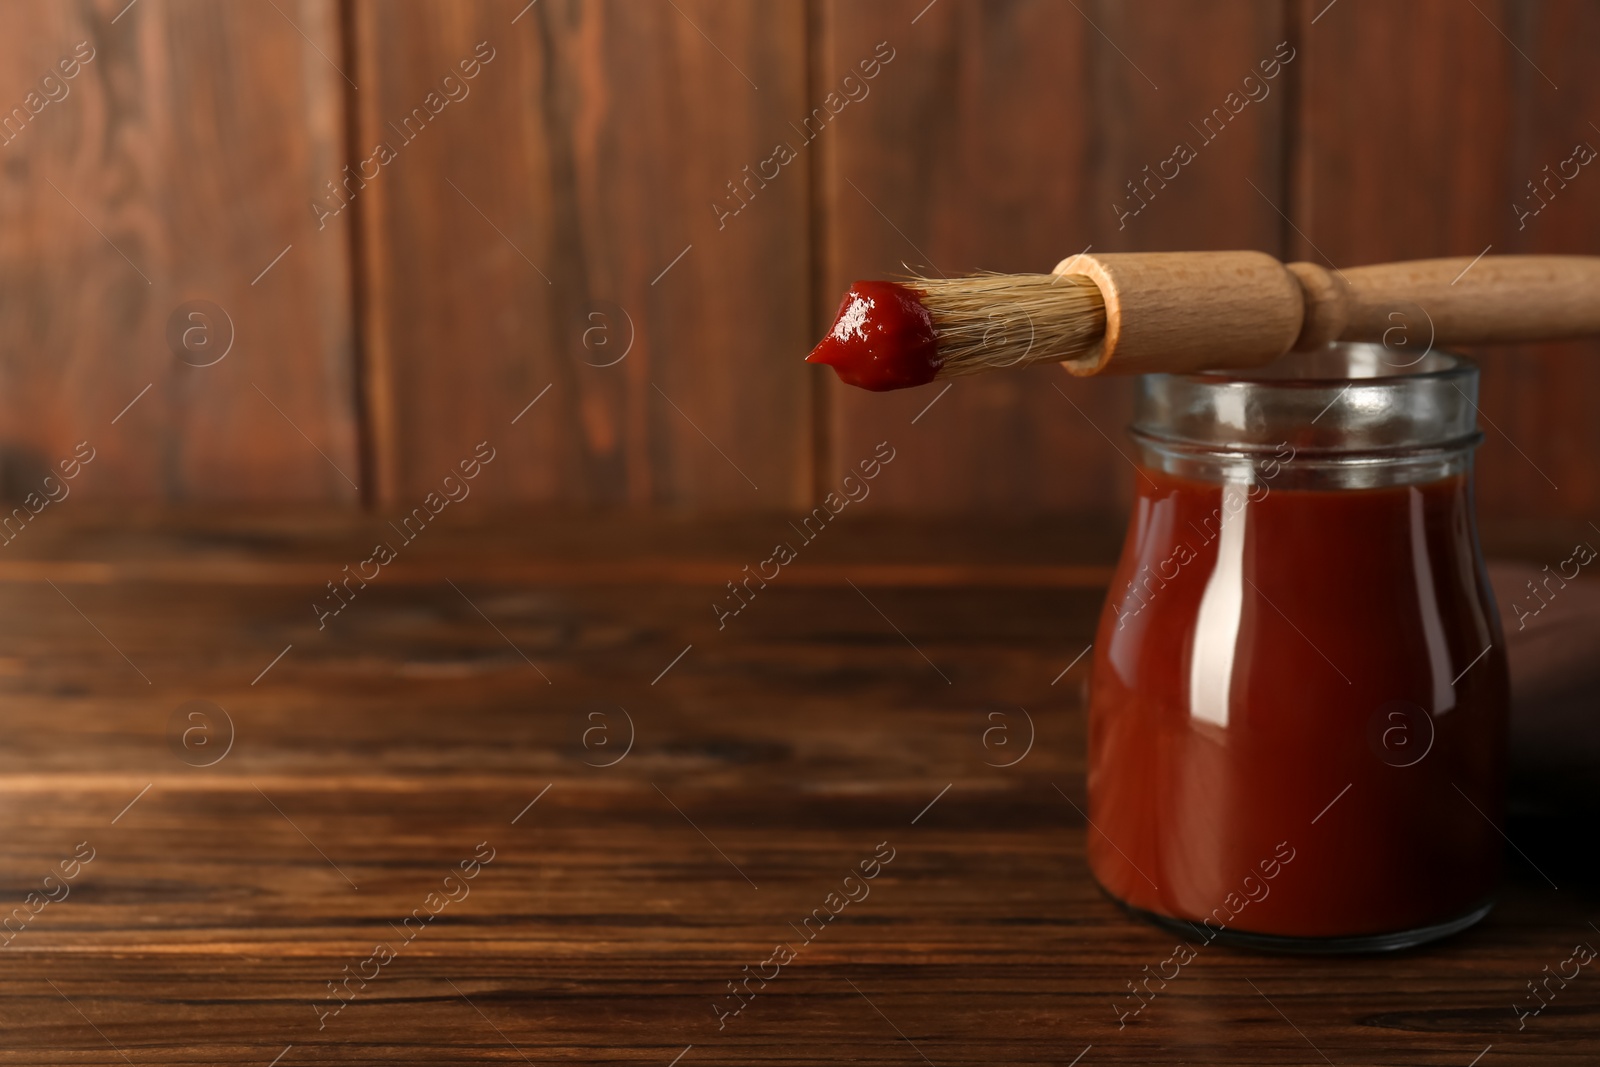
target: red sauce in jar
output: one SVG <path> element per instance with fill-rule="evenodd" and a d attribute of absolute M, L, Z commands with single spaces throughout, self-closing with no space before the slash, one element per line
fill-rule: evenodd
<path fill-rule="evenodd" d="M 1266 481 L 1228 488 L 1145 469 L 1124 550 L 1096 639 L 1090 718 L 1088 856 L 1097 879 L 1118 900 L 1150 912 L 1244 932 L 1299 937 L 1361 936 L 1417 929 L 1460 917 L 1490 899 L 1503 843 L 1497 828 L 1503 786 L 1507 695 L 1504 645 L 1473 532 L 1470 485 L 1462 475 L 1411 487 L 1322 490 L 1279 488 Z"/>

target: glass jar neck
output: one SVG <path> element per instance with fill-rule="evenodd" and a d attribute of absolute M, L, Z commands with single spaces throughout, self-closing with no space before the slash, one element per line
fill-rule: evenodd
<path fill-rule="evenodd" d="M 1194 480 L 1238 484 L 1272 483 L 1275 488 L 1338 489 L 1417 484 L 1466 473 L 1481 435 L 1476 428 L 1477 367 L 1461 357 L 1435 352 L 1404 360 L 1382 345 L 1334 344 L 1311 353 L 1293 353 L 1265 367 L 1243 372 L 1144 376 L 1141 383 L 1132 434 L 1146 467 Z"/>

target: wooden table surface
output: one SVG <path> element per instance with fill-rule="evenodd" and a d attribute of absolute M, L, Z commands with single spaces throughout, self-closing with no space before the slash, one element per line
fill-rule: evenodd
<path fill-rule="evenodd" d="M 1171 956 L 1176 938 L 1126 916 L 1091 883 L 1082 856 L 1085 650 L 1119 532 L 1070 524 L 840 523 L 719 631 L 711 606 L 723 584 L 795 534 L 781 517 L 698 523 L 527 515 L 429 528 L 320 631 L 311 605 L 387 531 L 375 516 L 152 516 L 48 512 L 1 552 L 0 877 L 11 914 L 0 955 L 0 1064 L 618 1063 L 909 1064 L 1593 1064 L 1600 1055 L 1600 976 L 1585 969 L 1521 1027 L 1513 1008 L 1582 941 L 1598 944 L 1593 819 L 1517 818 L 1504 896 L 1486 923 L 1443 943 L 1401 955 L 1331 959 L 1263 956 L 1210 946 L 1124 1027 L 1127 985 Z M 813 941 L 796 929 L 873 856 L 893 858 Z M 734 1017 L 728 983 L 778 972 Z M 781 942 L 795 949 L 781 969 L 768 962 Z"/>

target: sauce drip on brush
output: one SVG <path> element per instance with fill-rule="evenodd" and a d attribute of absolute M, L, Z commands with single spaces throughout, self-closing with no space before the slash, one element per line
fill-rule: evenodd
<path fill-rule="evenodd" d="M 1010 275 L 982 274 L 955 278 L 912 278 L 904 284 L 885 281 L 856 281 L 846 293 L 831 329 L 806 360 L 832 366 L 844 383 L 880 392 L 918 386 L 940 379 L 1075 358 L 1088 353 L 1105 333 L 1105 305 L 1095 282 L 1081 275 Z"/>
<path fill-rule="evenodd" d="M 857 281 L 847 290 L 831 330 L 806 358 L 807 362 L 831 365 L 844 383 L 875 391 L 886 391 L 931 383 L 942 365 L 933 319 L 917 290 L 887 281 Z"/>

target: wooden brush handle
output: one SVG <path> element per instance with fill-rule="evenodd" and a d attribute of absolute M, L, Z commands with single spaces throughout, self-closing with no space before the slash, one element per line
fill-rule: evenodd
<path fill-rule="evenodd" d="M 1358 267 L 1336 272 L 1311 263 L 1290 263 L 1287 268 L 1301 282 L 1305 299 L 1302 333 L 1294 348 L 1306 349 L 1330 340 L 1379 341 L 1398 325 L 1424 340 L 1431 330 L 1436 345 L 1476 344 L 1558 339 L 1600 332 L 1600 256 L 1521 256 L 1444 258 Z"/>
<path fill-rule="evenodd" d="M 1600 256 L 1547 256 L 1459 257 L 1332 270 L 1310 263 L 1283 264 L 1263 252 L 1117 253 L 1073 256 L 1058 265 L 1054 273 L 1088 275 L 1100 288 L 1106 307 L 1106 335 L 1093 351 L 1063 364 L 1073 374 L 1172 372 L 1250 367 L 1268 363 L 1292 349 L 1312 349 L 1333 340 L 1381 342 L 1399 330 L 1407 345 L 1421 347 L 1556 339 L 1600 333 Z"/>

